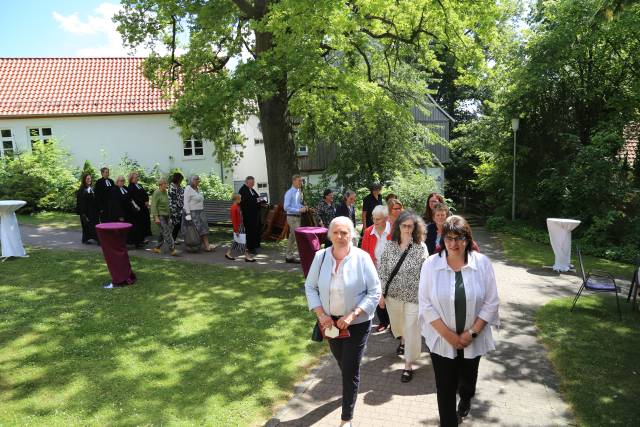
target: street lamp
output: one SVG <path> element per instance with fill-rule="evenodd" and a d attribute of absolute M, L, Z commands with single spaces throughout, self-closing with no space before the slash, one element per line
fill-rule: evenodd
<path fill-rule="evenodd" d="M 513 173 L 512 177 L 513 181 L 512 188 L 512 221 L 516 220 L 515 219 L 515 210 L 516 188 L 516 135 L 519 128 L 519 118 L 511 118 L 511 127 L 513 131 Z"/>

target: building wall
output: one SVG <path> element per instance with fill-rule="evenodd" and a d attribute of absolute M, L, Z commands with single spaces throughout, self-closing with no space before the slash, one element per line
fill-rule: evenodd
<path fill-rule="evenodd" d="M 246 122 L 239 126 L 239 130 L 245 139 L 245 146 L 243 150 L 243 155 L 239 163 L 232 168 L 232 177 L 235 191 L 239 190 L 247 176 L 254 176 L 256 184 L 255 188 L 258 193 L 269 195 L 267 168 L 264 147 L 263 137 L 259 125 L 259 118 L 256 116 L 250 116 Z M 241 151 L 240 146 L 235 149 Z M 256 144 L 256 140 L 261 142 Z"/>
<path fill-rule="evenodd" d="M 221 168 L 214 155 L 213 144 L 203 140 L 203 156 L 186 157 L 183 152 L 183 142 L 178 129 L 173 127 L 169 114 L 138 114 L 136 115 L 123 115 L 10 119 L 0 118 L 0 129 L 11 129 L 14 143 L 19 151 L 29 151 L 31 147 L 28 129 L 32 127 L 44 127 L 51 128 L 53 137 L 70 152 L 74 164 L 80 168 L 87 159 L 97 168 L 106 165 L 113 167 L 118 165 L 125 154 L 136 160 L 148 170 L 158 164 L 162 171 L 167 172 L 178 166 L 186 175 L 214 171 L 219 173 Z"/>

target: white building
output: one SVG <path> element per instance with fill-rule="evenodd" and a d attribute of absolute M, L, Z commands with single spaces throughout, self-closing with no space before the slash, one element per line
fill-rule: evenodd
<path fill-rule="evenodd" d="M 147 170 L 157 165 L 165 174 L 178 167 L 187 176 L 194 173 L 216 173 L 237 192 L 247 175 L 255 176 L 257 192 L 268 196 L 269 192 L 264 144 L 258 117 L 252 116 L 238 128 L 246 140 L 239 163 L 231 169 L 224 169 L 216 159 L 213 144 L 199 139 L 183 139 L 170 117 L 171 102 L 163 97 L 144 76 L 141 69 L 143 58 L 0 58 L 0 158 L 29 150 L 33 141 L 55 139 L 69 151 L 76 166 L 81 167 L 87 159 L 97 168 L 104 166 L 117 167 L 124 155 L 137 161 Z M 335 147 L 319 147 L 313 151 L 301 146 L 298 155 L 299 168 L 304 177 L 311 182 L 317 182 L 319 177 L 336 155 Z M 430 97 L 428 106 L 431 114 L 425 115 L 415 109 L 414 114 L 416 120 L 432 128 L 445 140 L 449 141 L 449 128 L 453 119 Z M 436 165 L 426 171 L 435 176 L 440 185 L 444 185 L 444 166 L 449 160 L 449 150 L 437 142 L 429 147 L 435 156 Z"/>
<path fill-rule="evenodd" d="M 177 167 L 186 174 L 211 172 L 218 173 L 229 184 L 243 180 L 246 175 L 254 175 L 258 183 L 266 186 L 267 179 L 264 149 L 257 141 L 262 140 L 257 117 L 252 117 L 239 128 L 248 141 L 243 161 L 234 170 L 223 170 L 216 159 L 212 143 L 192 138 L 184 140 L 170 118 L 170 101 L 164 99 L 141 72 L 142 58 L 0 58 L 0 157 L 30 150 L 32 141 L 55 139 L 70 152 L 74 164 L 80 168 L 87 159 L 97 168 L 104 166 L 116 167 L 124 155 L 139 162 L 147 170 L 157 165 L 166 173 Z M 261 156 L 256 165 L 249 160 L 255 156 Z M 266 187 L 262 187 L 260 192 L 266 192 Z"/>

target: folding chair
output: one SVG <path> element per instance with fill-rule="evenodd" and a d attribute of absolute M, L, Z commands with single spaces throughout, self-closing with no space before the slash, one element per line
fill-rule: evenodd
<path fill-rule="evenodd" d="M 572 312 L 579 298 L 584 290 L 601 293 L 604 292 L 615 292 L 616 296 L 616 301 L 620 320 L 622 320 L 621 312 L 618 295 L 619 290 L 612 275 L 608 273 L 594 270 L 592 273 L 592 271 L 586 272 L 585 269 L 581 253 L 579 246 L 576 246 L 580 268 L 583 280 L 580 288 L 573 301 L 573 304 L 570 311 Z"/>
<path fill-rule="evenodd" d="M 627 300 L 629 302 L 633 295 L 632 309 L 638 309 L 637 297 L 640 292 L 639 274 L 640 268 L 640 263 L 637 262 L 634 271 L 633 277 L 631 282 Z"/>

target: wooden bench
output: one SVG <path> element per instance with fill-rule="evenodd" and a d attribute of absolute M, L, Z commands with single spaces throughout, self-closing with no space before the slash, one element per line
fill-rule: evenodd
<path fill-rule="evenodd" d="M 210 200 L 204 200 L 204 210 L 207 220 L 209 224 L 231 224 L 230 215 L 230 208 L 232 204 L 232 201 Z"/>

